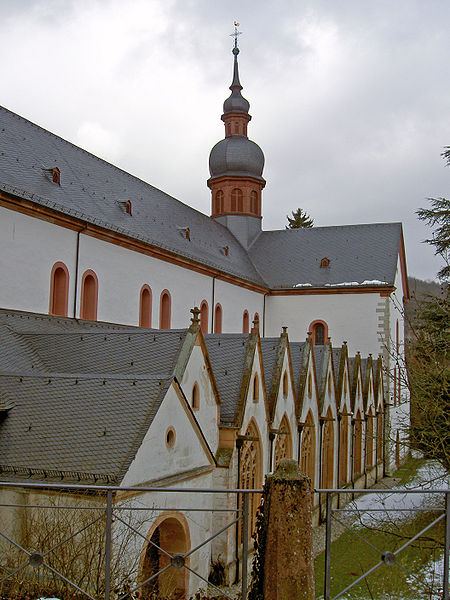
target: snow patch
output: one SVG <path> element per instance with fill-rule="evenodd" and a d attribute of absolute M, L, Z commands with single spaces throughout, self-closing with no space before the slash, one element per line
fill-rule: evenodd
<path fill-rule="evenodd" d="M 293 286 L 294 288 L 305 287 L 312 287 L 312 284 L 310 283 L 298 283 Z"/>

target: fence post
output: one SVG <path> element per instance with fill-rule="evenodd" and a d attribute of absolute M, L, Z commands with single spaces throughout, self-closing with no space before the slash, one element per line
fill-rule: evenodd
<path fill-rule="evenodd" d="M 446 492 L 445 497 L 445 541 L 444 558 L 443 581 L 443 600 L 449 600 L 450 595 L 449 592 L 449 565 L 450 543 L 450 492 Z"/>
<path fill-rule="evenodd" d="M 249 517 L 248 510 L 249 512 L 249 497 L 248 493 L 243 493 L 243 515 L 242 528 L 243 536 L 242 559 L 242 600 L 247 600 L 248 558 L 248 539 Z"/>
<path fill-rule="evenodd" d="M 284 458 L 279 464 L 274 474 L 267 476 L 264 488 L 264 519 L 267 529 L 265 538 L 263 596 L 265 600 L 283 600 L 287 599 L 304 600 L 311 600 L 315 599 L 314 574 L 314 565 L 312 547 L 312 496 L 310 479 L 300 471 L 296 461 Z"/>
<path fill-rule="evenodd" d="M 324 588 L 324 600 L 329 600 L 330 596 L 330 577 L 331 555 L 331 522 L 332 500 L 332 495 L 330 492 L 326 492 L 326 520 L 325 543 L 325 565 Z"/>
<path fill-rule="evenodd" d="M 112 491 L 107 491 L 106 516 L 105 548 L 105 600 L 109 600 L 110 596 L 110 586 L 111 564 L 111 549 L 112 510 L 113 506 L 112 499 Z"/>

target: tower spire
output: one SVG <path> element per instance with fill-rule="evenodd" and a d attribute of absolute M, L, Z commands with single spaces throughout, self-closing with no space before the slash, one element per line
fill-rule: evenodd
<path fill-rule="evenodd" d="M 230 89 L 232 94 L 224 101 L 222 118 L 225 126 L 225 138 L 216 144 L 211 151 L 209 160 L 210 178 L 207 183 L 212 193 L 212 216 L 231 230 L 244 247 L 248 247 L 261 230 L 261 192 L 265 185 L 262 175 L 264 164 L 264 155 L 259 146 L 247 137 L 247 126 L 251 118 L 249 112 L 250 104 L 241 94 L 242 86 L 239 79 L 238 60 L 239 49 L 238 44 L 238 36 L 242 34 L 238 29 L 240 23 L 234 22 L 235 30 L 231 35 L 234 39 L 233 52 L 233 77 Z"/>

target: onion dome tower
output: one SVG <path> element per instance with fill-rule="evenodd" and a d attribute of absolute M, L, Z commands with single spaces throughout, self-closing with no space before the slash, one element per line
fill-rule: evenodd
<path fill-rule="evenodd" d="M 235 41 L 233 50 L 234 60 L 233 78 L 230 88 L 231 94 L 224 102 L 222 119 L 225 125 L 225 139 L 221 140 L 212 148 L 209 159 L 210 179 L 206 182 L 212 193 L 212 202 L 211 217 L 218 220 L 231 231 L 243 246 L 247 248 L 261 231 L 261 194 L 266 182 L 263 178 L 264 156 L 261 148 L 247 137 L 247 126 L 251 118 L 249 114 L 249 102 L 242 96 L 238 70 L 238 53 L 237 38 L 239 34 L 236 27 L 234 35 Z"/>

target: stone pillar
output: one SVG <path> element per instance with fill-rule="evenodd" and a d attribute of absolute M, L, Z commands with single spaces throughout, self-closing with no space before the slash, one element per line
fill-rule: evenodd
<path fill-rule="evenodd" d="M 314 575 L 314 565 L 312 549 L 312 500 L 310 479 L 301 472 L 295 460 L 283 459 L 273 475 L 268 475 L 264 488 L 264 524 L 266 528 L 264 556 L 264 567 L 263 594 L 264 600 L 313 600 L 315 596 Z"/>

